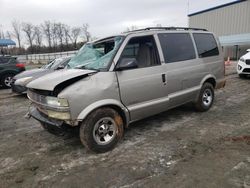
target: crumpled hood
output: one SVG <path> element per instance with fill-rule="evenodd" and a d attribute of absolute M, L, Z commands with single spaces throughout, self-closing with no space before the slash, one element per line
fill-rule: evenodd
<path fill-rule="evenodd" d="M 17 74 L 14 78 L 15 80 L 26 77 L 30 77 L 37 78 L 44 75 L 49 72 L 50 72 L 49 69 L 34 69 L 30 70 L 24 71 L 19 74 Z"/>
<path fill-rule="evenodd" d="M 41 77 L 35 80 L 30 82 L 27 86 L 29 88 L 37 89 L 42 90 L 53 91 L 57 85 L 74 78 L 80 77 L 88 74 L 96 72 L 97 71 L 91 70 L 73 69 L 61 69 L 63 70 L 56 71 L 54 72 Z"/>

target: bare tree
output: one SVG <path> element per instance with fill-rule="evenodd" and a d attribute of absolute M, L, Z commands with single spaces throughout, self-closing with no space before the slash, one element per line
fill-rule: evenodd
<path fill-rule="evenodd" d="M 5 38 L 4 32 L 0 30 L 0 39 Z"/>
<path fill-rule="evenodd" d="M 70 38 L 70 30 L 71 30 L 70 26 L 69 26 L 65 24 L 63 26 L 64 36 L 64 40 L 67 47 L 68 47 L 68 45 Z"/>
<path fill-rule="evenodd" d="M 74 43 L 74 47 L 76 48 L 76 46 L 78 38 L 81 33 L 81 28 L 79 27 L 74 27 L 73 29 L 72 27 L 71 33 L 72 43 Z"/>
<path fill-rule="evenodd" d="M 4 33 L 2 29 L 2 25 L 0 23 L 0 39 L 4 38 Z"/>
<path fill-rule="evenodd" d="M 35 26 L 34 29 L 34 36 L 35 42 L 38 47 L 41 47 L 42 43 L 42 39 L 43 35 L 42 34 L 42 30 L 39 26 Z"/>
<path fill-rule="evenodd" d="M 133 25 L 128 27 L 127 27 L 125 31 L 125 32 L 134 31 L 132 30 L 137 30 L 139 28 L 135 25 Z"/>
<path fill-rule="evenodd" d="M 12 21 L 13 35 L 16 39 L 18 42 L 18 46 L 20 51 L 21 45 L 21 25 L 17 20 L 13 20 L 15 21 Z"/>
<path fill-rule="evenodd" d="M 52 41 L 54 49 L 55 50 L 56 49 L 58 36 L 57 33 L 58 35 L 57 29 L 58 31 L 58 27 L 57 23 L 54 22 L 52 25 L 51 30 Z"/>
<path fill-rule="evenodd" d="M 51 43 L 52 39 L 52 35 L 51 22 L 50 21 L 46 21 L 42 24 L 43 32 L 44 32 L 44 36 L 45 36 L 49 46 L 50 49 L 51 47 L 52 41 Z"/>
<path fill-rule="evenodd" d="M 30 23 L 23 23 L 22 25 L 22 29 L 26 36 L 26 37 L 31 49 L 31 52 L 33 52 L 33 42 L 35 37 L 34 30 L 34 26 Z"/>
<path fill-rule="evenodd" d="M 12 39 L 12 35 L 10 31 L 6 31 L 6 32 L 5 36 L 9 39 Z"/>
<path fill-rule="evenodd" d="M 83 24 L 82 28 L 84 36 L 85 36 L 87 42 L 89 42 L 91 37 L 91 35 L 89 31 L 89 25 L 90 24 L 87 23 Z"/>
<path fill-rule="evenodd" d="M 61 50 L 63 50 L 63 46 L 64 32 L 64 24 L 60 23 L 57 23 L 57 31 L 56 29 L 57 33 L 57 36 L 60 44 Z"/>

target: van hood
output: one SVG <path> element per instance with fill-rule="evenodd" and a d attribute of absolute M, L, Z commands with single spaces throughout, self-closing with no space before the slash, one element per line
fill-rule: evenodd
<path fill-rule="evenodd" d="M 93 73 L 98 72 L 93 70 L 74 69 L 63 69 L 58 71 L 57 71 L 43 76 L 32 81 L 26 86 L 29 88 L 43 90 L 52 91 L 54 90 L 56 86 L 65 82 L 76 78 L 76 80 L 78 80 Z"/>

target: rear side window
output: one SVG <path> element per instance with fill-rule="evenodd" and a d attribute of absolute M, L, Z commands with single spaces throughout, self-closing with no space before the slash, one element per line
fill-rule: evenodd
<path fill-rule="evenodd" d="M 163 51 L 164 57 L 166 63 L 170 63 L 175 62 L 188 60 L 193 59 L 196 57 L 194 47 L 190 34 L 186 33 L 161 33 L 163 34 L 158 34 L 158 35 L 161 45 Z"/>
<path fill-rule="evenodd" d="M 213 35 L 212 34 L 202 33 L 195 33 L 193 34 L 195 42 L 197 47 L 198 53 L 200 58 L 206 57 L 219 55 L 219 52 L 217 44 L 215 39 Z"/>
<path fill-rule="evenodd" d="M 0 64 L 7 64 L 8 63 L 10 59 L 9 58 L 1 57 L 0 58 Z"/>

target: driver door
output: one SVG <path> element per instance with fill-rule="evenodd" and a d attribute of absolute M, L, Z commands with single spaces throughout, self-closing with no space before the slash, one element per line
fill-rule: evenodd
<path fill-rule="evenodd" d="M 116 71 L 119 83 L 120 95 L 121 100 L 123 104 L 127 107 L 130 113 L 131 122 L 132 121 L 138 120 L 146 117 L 163 111 L 167 109 L 169 100 L 167 95 L 166 84 L 166 72 L 160 62 L 159 55 L 153 34 L 148 36 L 136 37 L 131 38 L 128 42 L 121 55 L 118 65 L 119 67 L 119 63 L 127 59 L 132 59 L 136 62 L 137 66 L 132 69 L 127 69 Z"/>

